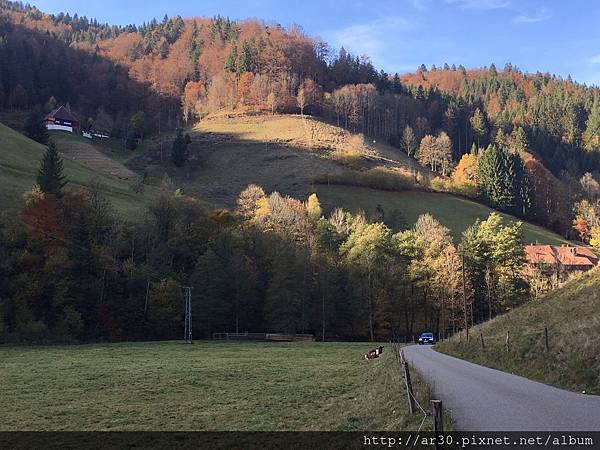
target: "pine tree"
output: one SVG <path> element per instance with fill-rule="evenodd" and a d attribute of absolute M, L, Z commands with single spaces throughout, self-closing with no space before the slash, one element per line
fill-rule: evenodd
<path fill-rule="evenodd" d="M 470 123 L 472 128 L 474 132 L 477 137 L 477 143 L 478 147 L 481 147 L 480 142 L 481 138 L 484 137 L 487 132 L 487 129 L 484 116 L 479 108 L 477 108 L 470 119 Z"/>
<path fill-rule="evenodd" d="M 36 111 L 33 111 L 27 118 L 25 122 L 23 127 L 25 135 L 31 139 L 36 141 L 44 145 L 48 143 L 49 137 L 48 132 L 43 119 L 42 115 Z"/>
<path fill-rule="evenodd" d="M 225 65 L 225 69 L 230 72 L 237 72 L 238 53 L 237 49 L 237 45 L 233 42 L 231 49 L 231 51 L 229 55 Z"/>
<path fill-rule="evenodd" d="M 238 69 L 240 73 L 250 72 L 254 72 L 255 68 L 254 56 L 252 48 L 248 41 L 244 41 L 241 53 L 239 57 Z"/>
<path fill-rule="evenodd" d="M 483 151 L 479 161 L 478 174 L 478 189 L 480 194 L 483 198 L 490 206 L 498 208 L 503 208 L 510 206 L 512 198 L 510 190 L 510 184 L 507 179 L 508 175 L 508 168 L 506 155 L 494 145 L 490 145 Z"/>
<path fill-rule="evenodd" d="M 172 160 L 174 164 L 178 167 L 182 167 L 185 165 L 187 158 L 187 145 L 186 139 L 182 133 L 180 129 L 172 146 L 171 155 Z"/>
<path fill-rule="evenodd" d="M 63 162 L 53 142 L 50 142 L 42 160 L 37 177 L 37 183 L 42 191 L 48 194 L 52 194 L 59 198 L 63 197 L 63 189 L 66 184 L 65 177 L 63 174 Z"/>
<path fill-rule="evenodd" d="M 169 46 L 166 40 L 163 40 L 160 45 L 159 52 L 161 59 L 164 59 L 168 57 L 169 53 Z"/>
<path fill-rule="evenodd" d="M 519 126 L 512 131 L 511 136 L 511 140 L 512 148 L 516 153 L 521 154 L 529 151 L 528 139 L 523 127 Z"/>
<path fill-rule="evenodd" d="M 600 102 L 597 96 L 594 100 L 586 125 L 585 137 L 586 147 L 590 150 L 592 150 L 600 148 Z"/>

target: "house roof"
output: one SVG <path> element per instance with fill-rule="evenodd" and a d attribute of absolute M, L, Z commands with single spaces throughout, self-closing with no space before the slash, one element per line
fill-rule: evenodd
<path fill-rule="evenodd" d="M 61 106 L 53 110 L 48 116 L 48 118 L 58 119 L 58 120 L 74 122 L 78 122 L 78 119 L 65 107 L 61 105 Z"/>
<path fill-rule="evenodd" d="M 557 261 L 551 246 L 549 245 L 526 245 L 525 250 L 527 261 L 532 264 L 555 264 Z"/>
<path fill-rule="evenodd" d="M 589 257 L 585 255 L 581 252 L 580 247 L 573 247 L 562 246 L 558 247 L 555 247 L 557 254 L 561 264 L 569 266 L 588 266 L 593 267 L 597 261 L 592 261 Z"/>
<path fill-rule="evenodd" d="M 527 245 L 525 248 L 526 257 L 529 264 L 559 264 L 567 266 L 594 267 L 599 261 L 598 257 L 588 248 L 580 246 L 573 246 Z"/>

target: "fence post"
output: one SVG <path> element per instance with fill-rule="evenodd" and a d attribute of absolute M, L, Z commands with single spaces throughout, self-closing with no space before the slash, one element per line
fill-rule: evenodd
<path fill-rule="evenodd" d="M 443 409 L 441 400 L 431 400 L 432 407 L 433 423 L 435 443 L 435 450 L 443 450 L 444 446 L 443 444 L 444 440 L 440 440 L 438 437 L 444 434 L 443 424 Z"/>
<path fill-rule="evenodd" d="M 407 362 L 405 358 L 403 358 L 403 365 L 404 375 L 409 404 L 409 410 L 412 415 L 415 409 L 414 395 L 410 375 L 409 367 Z"/>
<path fill-rule="evenodd" d="M 546 352 L 549 352 L 549 342 L 548 329 L 546 326 L 544 330 L 545 340 L 545 346 Z"/>
<path fill-rule="evenodd" d="M 506 350 L 508 354 L 510 351 L 510 331 L 507 331 L 506 336 Z"/>
<path fill-rule="evenodd" d="M 480 334 L 481 344 L 482 350 L 485 350 L 484 339 L 483 334 L 481 331 Z"/>

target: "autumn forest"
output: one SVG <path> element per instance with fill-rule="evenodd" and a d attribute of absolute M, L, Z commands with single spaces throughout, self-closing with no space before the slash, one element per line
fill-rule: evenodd
<path fill-rule="evenodd" d="M 23 3 L 0 0 L 0 108 L 3 117 L 29 117 L 20 131 L 47 147 L 36 182 L 24 196 L 18 217 L 0 216 L 0 341 L 70 341 L 168 339 L 181 336 L 181 285 L 193 286 L 198 317 L 194 330 L 204 338 L 217 332 L 266 331 L 316 334 L 319 338 L 374 339 L 399 335 L 409 339 L 423 327 L 445 334 L 503 313 L 533 298 L 532 281 L 525 276 L 521 220 L 544 226 L 564 238 L 600 248 L 600 89 L 546 73 L 526 73 L 509 63 L 472 69 L 448 62 L 439 67 L 422 65 L 410 73 L 387 73 L 375 67 L 367 55 L 353 55 L 306 34 L 299 26 L 284 27 L 255 20 L 233 21 L 225 17 L 199 18 L 167 17 L 138 25 L 114 26 L 76 15 L 48 14 Z M 142 222 L 123 219 L 97 188 L 75 189 L 63 174 L 60 149 L 40 126 L 43 117 L 61 104 L 80 117 L 82 129 L 104 130 L 132 151 L 149 136 L 173 135 L 171 162 L 175 171 L 189 165 L 187 147 L 193 139 L 186 131 L 196 123 L 222 111 L 247 114 L 311 116 L 360 137 L 360 142 L 383 142 L 423 170 L 373 175 L 361 163 L 363 143 L 348 149 L 341 164 L 350 176 L 337 175 L 337 184 L 361 185 L 388 191 L 442 192 L 469 199 L 516 218 L 508 223 L 496 212 L 470 226 L 458 243 L 434 215 L 422 214 L 416 223 L 394 225 L 378 204 L 375 216 L 336 208 L 325 212 L 315 192 L 298 199 L 251 184 L 235 198 L 235 210 L 212 208 L 183 192 L 167 176 L 160 181 Z"/>

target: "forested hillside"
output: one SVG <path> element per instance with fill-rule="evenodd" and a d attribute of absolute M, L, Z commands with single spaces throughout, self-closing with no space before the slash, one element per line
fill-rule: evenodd
<path fill-rule="evenodd" d="M 54 104 L 67 103 L 90 124 L 112 131 L 113 135 L 139 137 L 189 124 L 219 109 L 231 109 L 310 113 L 365 135 L 385 140 L 442 175 L 433 188 L 472 197 L 502 211 L 548 226 L 565 236 L 590 240 L 592 228 L 598 228 L 598 207 L 586 184 L 600 167 L 600 107 L 597 89 L 545 74 L 525 74 L 509 63 L 500 71 L 492 64 L 489 68 L 474 70 L 445 65 L 443 69 L 420 67 L 415 74 L 393 75 L 375 69 L 367 57 L 356 57 L 341 49 L 338 53 L 322 41 L 306 35 L 299 27 L 286 28 L 253 20 L 235 22 L 223 17 L 184 19 L 178 16 L 125 27 L 110 26 L 84 17 L 47 14 L 22 3 L 2 1 L 0 28 L 0 105 L 9 109 L 51 108 Z M 580 224 L 573 230 L 574 219 Z"/>
<path fill-rule="evenodd" d="M 3 118 L 28 117 L 19 130 L 49 147 L 42 161 L 29 158 L 27 176 L 20 178 L 21 214 L 0 220 L 0 340 L 12 341 L 174 338 L 180 334 L 181 286 L 194 286 L 197 309 L 196 332 L 207 337 L 213 332 L 262 330 L 315 333 L 336 338 L 386 338 L 397 332 L 410 337 L 420 326 L 443 332 L 504 313 L 531 298 L 524 274 L 523 223 L 506 222 L 483 207 L 472 218 L 440 217 L 467 230 L 453 241 L 449 230 L 429 214 L 414 213 L 410 223 L 404 223 L 405 211 L 384 210 L 381 191 L 441 192 L 470 199 L 600 247 L 600 103 L 598 89 L 544 74 L 525 74 L 509 64 L 503 69 L 419 68 L 415 74 L 390 74 L 376 70 L 367 57 L 357 57 L 304 34 L 302 29 L 246 19 L 166 17 L 143 24 L 119 27 L 68 14 L 46 14 L 31 6 L 0 0 L 0 107 Z M 112 211 L 109 194 L 83 188 L 67 163 L 63 174 L 59 149 L 49 142 L 42 115 L 62 103 L 80 119 L 83 126 L 105 130 L 124 144 L 115 151 L 137 171 L 143 184 L 160 184 L 160 191 L 134 223 L 122 222 Z M 339 197 L 347 210 L 329 200 L 324 214 L 315 192 L 333 192 L 316 185 L 374 190 L 367 200 L 370 216 L 360 212 L 364 198 L 350 198 L 350 188 Z M 201 195 L 210 192 L 216 205 L 236 208 L 207 210 Z M 19 152 L 6 144 L 1 148 L 6 162 Z M 126 157 L 138 145 L 138 154 Z M 131 187 L 145 192 L 142 184 Z"/>

